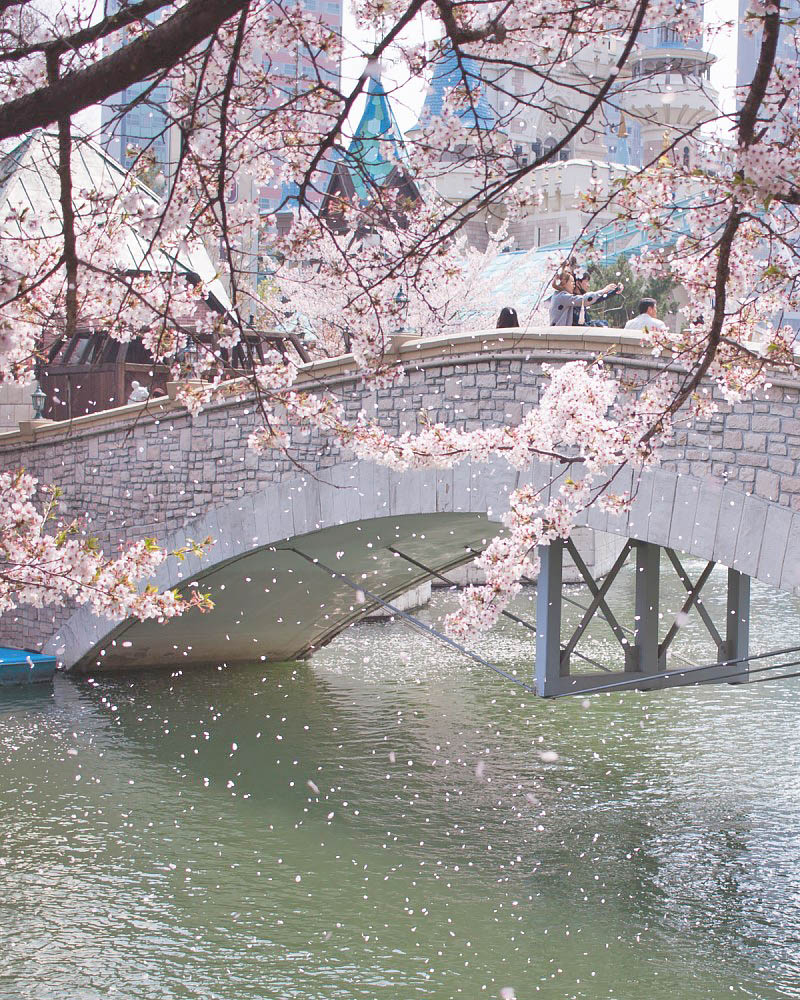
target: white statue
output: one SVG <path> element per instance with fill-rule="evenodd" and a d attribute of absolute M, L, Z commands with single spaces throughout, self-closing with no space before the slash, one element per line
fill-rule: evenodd
<path fill-rule="evenodd" d="M 128 403 L 135 403 L 147 401 L 150 394 L 148 389 L 140 384 L 137 380 L 133 380 L 131 384 L 131 391 L 128 398 Z"/>

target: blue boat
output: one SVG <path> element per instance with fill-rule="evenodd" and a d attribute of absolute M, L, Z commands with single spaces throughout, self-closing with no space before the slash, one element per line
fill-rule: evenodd
<path fill-rule="evenodd" d="M 0 647 L 0 685 L 25 685 L 35 683 L 44 683 L 52 680 L 56 667 L 56 657 L 14 648 Z"/>

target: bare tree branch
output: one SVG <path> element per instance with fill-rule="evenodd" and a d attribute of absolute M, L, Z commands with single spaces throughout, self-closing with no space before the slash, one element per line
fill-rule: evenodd
<path fill-rule="evenodd" d="M 65 313 L 65 336 L 71 336 L 77 326 L 78 308 L 78 261 L 75 230 L 75 214 L 72 195 L 71 156 L 72 148 L 70 120 L 67 115 L 58 119 L 58 156 L 59 198 L 62 215 L 63 237 L 63 258 L 66 276 Z M 48 52 L 47 57 L 48 79 L 51 87 L 57 87 L 59 80 L 59 55 L 55 52 Z"/>
<path fill-rule="evenodd" d="M 10 102 L 0 109 L 0 140 L 24 134 L 34 128 L 45 126 L 103 100 L 160 70 L 169 68 L 248 4 L 249 0 L 190 0 L 179 12 L 157 27 L 88 67 L 65 76 L 55 85 L 51 84 Z"/>

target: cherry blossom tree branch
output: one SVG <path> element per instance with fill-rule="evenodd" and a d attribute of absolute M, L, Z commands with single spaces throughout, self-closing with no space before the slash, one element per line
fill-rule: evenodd
<path fill-rule="evenodd" d="M 736 235 L 742 221 L 742 209 L 734 196 L 725 225 L 717 245 L 717 260 L 714 290 L 714 311 L 706 345 L 699 362 L 663 414 L 664 419 L 673 415 L 683 407 L 703 381 L 717 353 L 726 316 L 727 287 L 730 276 L 731 253 Z M 765 14 L 759 58 L 751 87 L 740 114 L 738 133 L 740 146 L 745 147 L 753 142 L 759 113 L 764 100 L 775 61 L 781 24 L 779 11 Z M 646 446 L 663 427 L 663 419 L 659 418 L 642 436 L 641 443 Z"/>
<path fill-rule="evenodd" d="M 48 125 L 102 101 L 157 72 L 169 68 L 246 6 L 249 0 L 189 0 L 179 11 L 144 35 L 123 46 L 89 66 L 62 77 L 56 85 L 51 84 L 7 103 L 0 110 L 0 140 L 24 134 L 34 128 Z"/>
<path fill-rule="evenodd" d="M 65 298 L 65 336 L 71 336 L 74 332 L 77 324 L 78 310 L 78 262 L 76 243 L 71 167 L 72 144 L 70 120 L 68 116 L 58 118 L 58 161 L 57 170 L 59 181 L 59 201 L 61 209 L 63 236 L 63 260 L 65 268 L 66 289 Z M 59 54 L 52 50 L 47 53 L 48 78 L 51 87 L 57 87 L 59 79 Z"/>
<path fill-rule="evenodd" d="M 172 4 L 175 0 L 140 0 L 121 7 L 116 11 L 87 27 L 72 33 L 0 51 L 0 61 L 17 61 L 38 53 L 61 55 L 74 51 L 103 39 L 121 28 L 144 21 L 152 14 L 161 9 Z"/>

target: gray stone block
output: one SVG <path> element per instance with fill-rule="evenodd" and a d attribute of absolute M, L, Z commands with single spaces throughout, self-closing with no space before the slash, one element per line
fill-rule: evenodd
<path fill-rule="evenodd" d="M 743 436 L 742 431 L 730 430 L 726 430 L 723 436 L 723 447 L 731 449 L 740 449 L 743 445 Z"/>
<path fill-rule="evenodd" d="M 759 470 L 756 474 L 755 485 L 755 491 L 759 496 L 769 500 L 777 500 L 780 490 L 780 479 L 777 474 L 763 470 Z"/>
<path fill-rule="evenodd" d="M 729 567 L 734 567 L 734 562 L 737 538 L 741 521 L 745 496 L 741 491 L 726 486 L 723 490 L 719 512 L 714 547 L 714 559 Z"/>
<path fill-rule="evenodd" d="M 454 508 L 453 469 L 439 469 L 435 470 L 436 478 L 435 482 L 436 496 L 436 512 L 451 512 Z"/>
<path fill-rule="evenodd" d="M 771 503 L 767 511 L 764 535 L 757 570 L 758 578 L 776 587 L 780 585 L 786 551 L 793 515 L 791 511 Z"/>
<path fill-rule="evenodd" d="M 745 497 L 734 557 L 734 568 L 751 576 L 756 576 L 758 564 L 765 527 L 768 503 L 752 496 Z"/>
<path fill-rule="evenodd" d="M 723 487 L 719 484 L 707 479 L 702 481 L 692 529 L 690 551 L 694 554 L 709 560 L 713 558 L 714 545 L 721 506 L 723 498 Z"/>
<path fill-rule="evenodd" d="M 652 470 L 644 470 L 639 473 L 634 485 L 635 497 L 628 518 L 628 533 L 630 537 L 642 540 L 647 540 L 654 483 L 654 475 Z"/>
<path fill-rule="evenodd" d="M 796 593 L 800 592 L 800 513 L 793 513 L 786 544 L 786 548 L 781 572 L 780 585 L 781 589 Z"/>
<path fill-rule="evenodd" d="M 670 525 L 669 540 L 670 547 L 680 551 L 687 550 L 691 543 L 699 494 L 700 481 L 692 477 L 682 476 L 677 480 L 675 498 Z"/>
<path fill-rule="evenodd" d="M 751 417 L 745 413 L 732 413 L 727 418 L 725 422 L 726 429 L 734 429 L 745 430 L 749 429 Z"/>
<path fill-rule="evenodd" d="M 657 467 L 653 473 L 653 486 L 651 500 L 651 508 L 648 524 L 647 540 L 653 543 L 661 545 L 667 545 L 669 541 L 670 526 L 677 482 L 676 478 L 673 474 Z"/>

